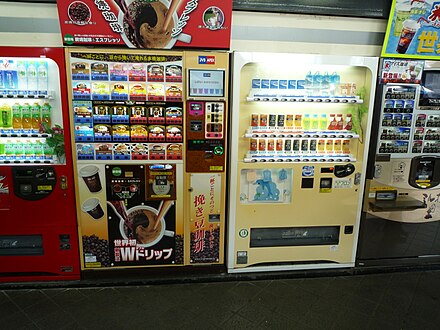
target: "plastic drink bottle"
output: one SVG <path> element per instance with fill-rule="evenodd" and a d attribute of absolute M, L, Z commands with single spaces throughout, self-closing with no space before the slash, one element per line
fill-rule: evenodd
<path fill-rule="evenodd" d="M 330 114 L 328 129 L 329 130 L 336 130 L 337 128 L 337 123 L 335 114 Z"/>
<path fill-rule="evenodd" d="M 344 123 L 343 119 L 342 114 L 337 114 L 336 119 L 335 117 L 336 123 L 336 129 L 339 130 L 343 130 L 344 124 Z"/>
<path fill-rule="evenodd" d="M 10 128 L 11 126 L 11 122 L 12 112 L 11 107 L 7 104 L 5 104 L 0 107 L 0 127 L 6 128 Z"/>
<path fill-rule="evenodd" d="M 313 114 L 311 120 L 311 130 L 314 130 L 315 131 L 319 129 L 319 121 L 318 114 Z"/>
<path fill-rule="evenodd" d="M 350 131 L 351 131 L 353 127 L 352 126 L 352 116 L 351 114 L 347 114 L 345 120 L 344 129 Z"/>
<path fill-rule="evenodd" d="M 27 83 L 27 79 L 26 62 L 22 61 L 19 61 L 17 65 L 18 83 L 18 89 L 22 92 L 28 93 L 27 92 L 28 87 Z"/>
<path fill-rule="evenodd" d="M 50 127 L 51 127 L 51 105 L 48 103 L 44 103 L 42 107 L 41 108 L 42 122 L 46 124 Z"/>
<path fill-rule="evenodd" d="M 310 116 L 309 114 L 305 114 L 302 120 L 302 126 L 304 130 L 310 130 Z"/>
<path fill-rule="evenodd" d="M 27 85 L 28 93 L 32 95 L 36 95 L 38 86 L 37 80 L 38 80 L 37 74 L 37 70 L 35 66 L 35 62 L 28 62 L 27 71 Z"/>
<path fill-rule="evenodd" d="M 31 120 L 32 122 L 31 113 L 31 106 L 28 104 L 30 103 L 26 103 L 21 107 L 22 119 L 22 128 L 25 130 L 30 130 L 32 127 Z"/>
<path fill-rule="evenodd" d="M 48 80 L 47 63 L 42 61 L 38 63 L 37 78 L 37 86 L 38 94 L 41 95 L 47 95 L 48 87 Z"/>
<path fill-rule="evenodd" d="M 22 129 L 22 118 L 21 107 L 19 103 L 15 103 L 12 107 L 12 126 L 14 130 L 18 130 Z"/>
<path fill-rule="evenodd" d="M 336 72 L 334 72 L 331 77 L 331 86 L 332 94 L 334 95 L 338 95 L 339 93 L 340 79 L 340 75 Z"/>
<path fill-rule="evenodd" d="M 40 127 L 41 119 L 41 105 L 40 107 L 39 103 L 35 102 L 32 107 L 31 110 L 31 125 L 33 130 L 35 131 L 39 131 Z"/>
<path fill-rule="evenodd" d="M 326 114 L 321 114 L 320 120 L 319 123 L 319 129 L 323 131 L 327 129 L 327 123 L 328 123 Z"/>

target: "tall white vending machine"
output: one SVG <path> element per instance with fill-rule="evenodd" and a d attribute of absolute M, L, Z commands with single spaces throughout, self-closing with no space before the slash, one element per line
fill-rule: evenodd
<path fill-rule="evenodd" d="M 354 267 L 365 177 L 365 173 L 375 90 L 378 58 L 266 53 L 246 53 L 238 52 L 233 54 L 233 75 L 228 220 L 228 271 L 233 273 L 278 270 Z"/>

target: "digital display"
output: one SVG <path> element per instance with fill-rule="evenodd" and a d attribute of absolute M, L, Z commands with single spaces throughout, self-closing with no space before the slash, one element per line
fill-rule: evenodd
<path fill-rule="evenodd" d="M 427 71 L 423 73 L 422 81 L 423 81 L 422 85 L 423 85 L 421 92 L 423 97 L 425 98 L 440 97 L 440 71 Z"/>
<path fill-rule="evenodd" d="M 429 182 L 432 180 L 433 176 L 433 162 L 429 161 L 423 161 L 421 162 L 420 162 L 416 172 L 416 182 Z"/>
<path fill-rule="evenodd" d="M 225 97 L 225 70 L 203 70 L 189 69 L 189 84 L 188 89 L 189 97 Z"/>

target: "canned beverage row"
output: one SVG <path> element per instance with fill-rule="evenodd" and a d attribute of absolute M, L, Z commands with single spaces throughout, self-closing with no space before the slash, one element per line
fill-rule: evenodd
<path fill-rule="evenodd" d="M 265 138 L 261 139 L 255 139 L 251 138 L 249 146 L 249 153 L 257 154 L 260 153 L 264 154 L 268 152 L 286 153 L 321 154 L 350 154 L 350 140 L 348 139 L 340 140 L 342 139 L 269 139 Z"/>
<path fill-rule="evenodd" d="M 352 118 L 352 114 L 330 114 L 327 118 L 327 114 L 261 114 L 255 113 L 251 115 L 251 127 L 258 128 L 287 129 L 295 129 L 317 131 L 336 130 L 340 131 L 345 130 L 351 131 L 353 127 Z"/>

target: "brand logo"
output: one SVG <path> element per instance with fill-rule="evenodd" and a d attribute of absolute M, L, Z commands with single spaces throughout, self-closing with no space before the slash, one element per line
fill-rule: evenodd
<path fill-rule="evenodd" d="M 201 64 L 215 64 L 216 61 L 215 56 L 199 56 L 198 59 L 198 63 Z"/>

